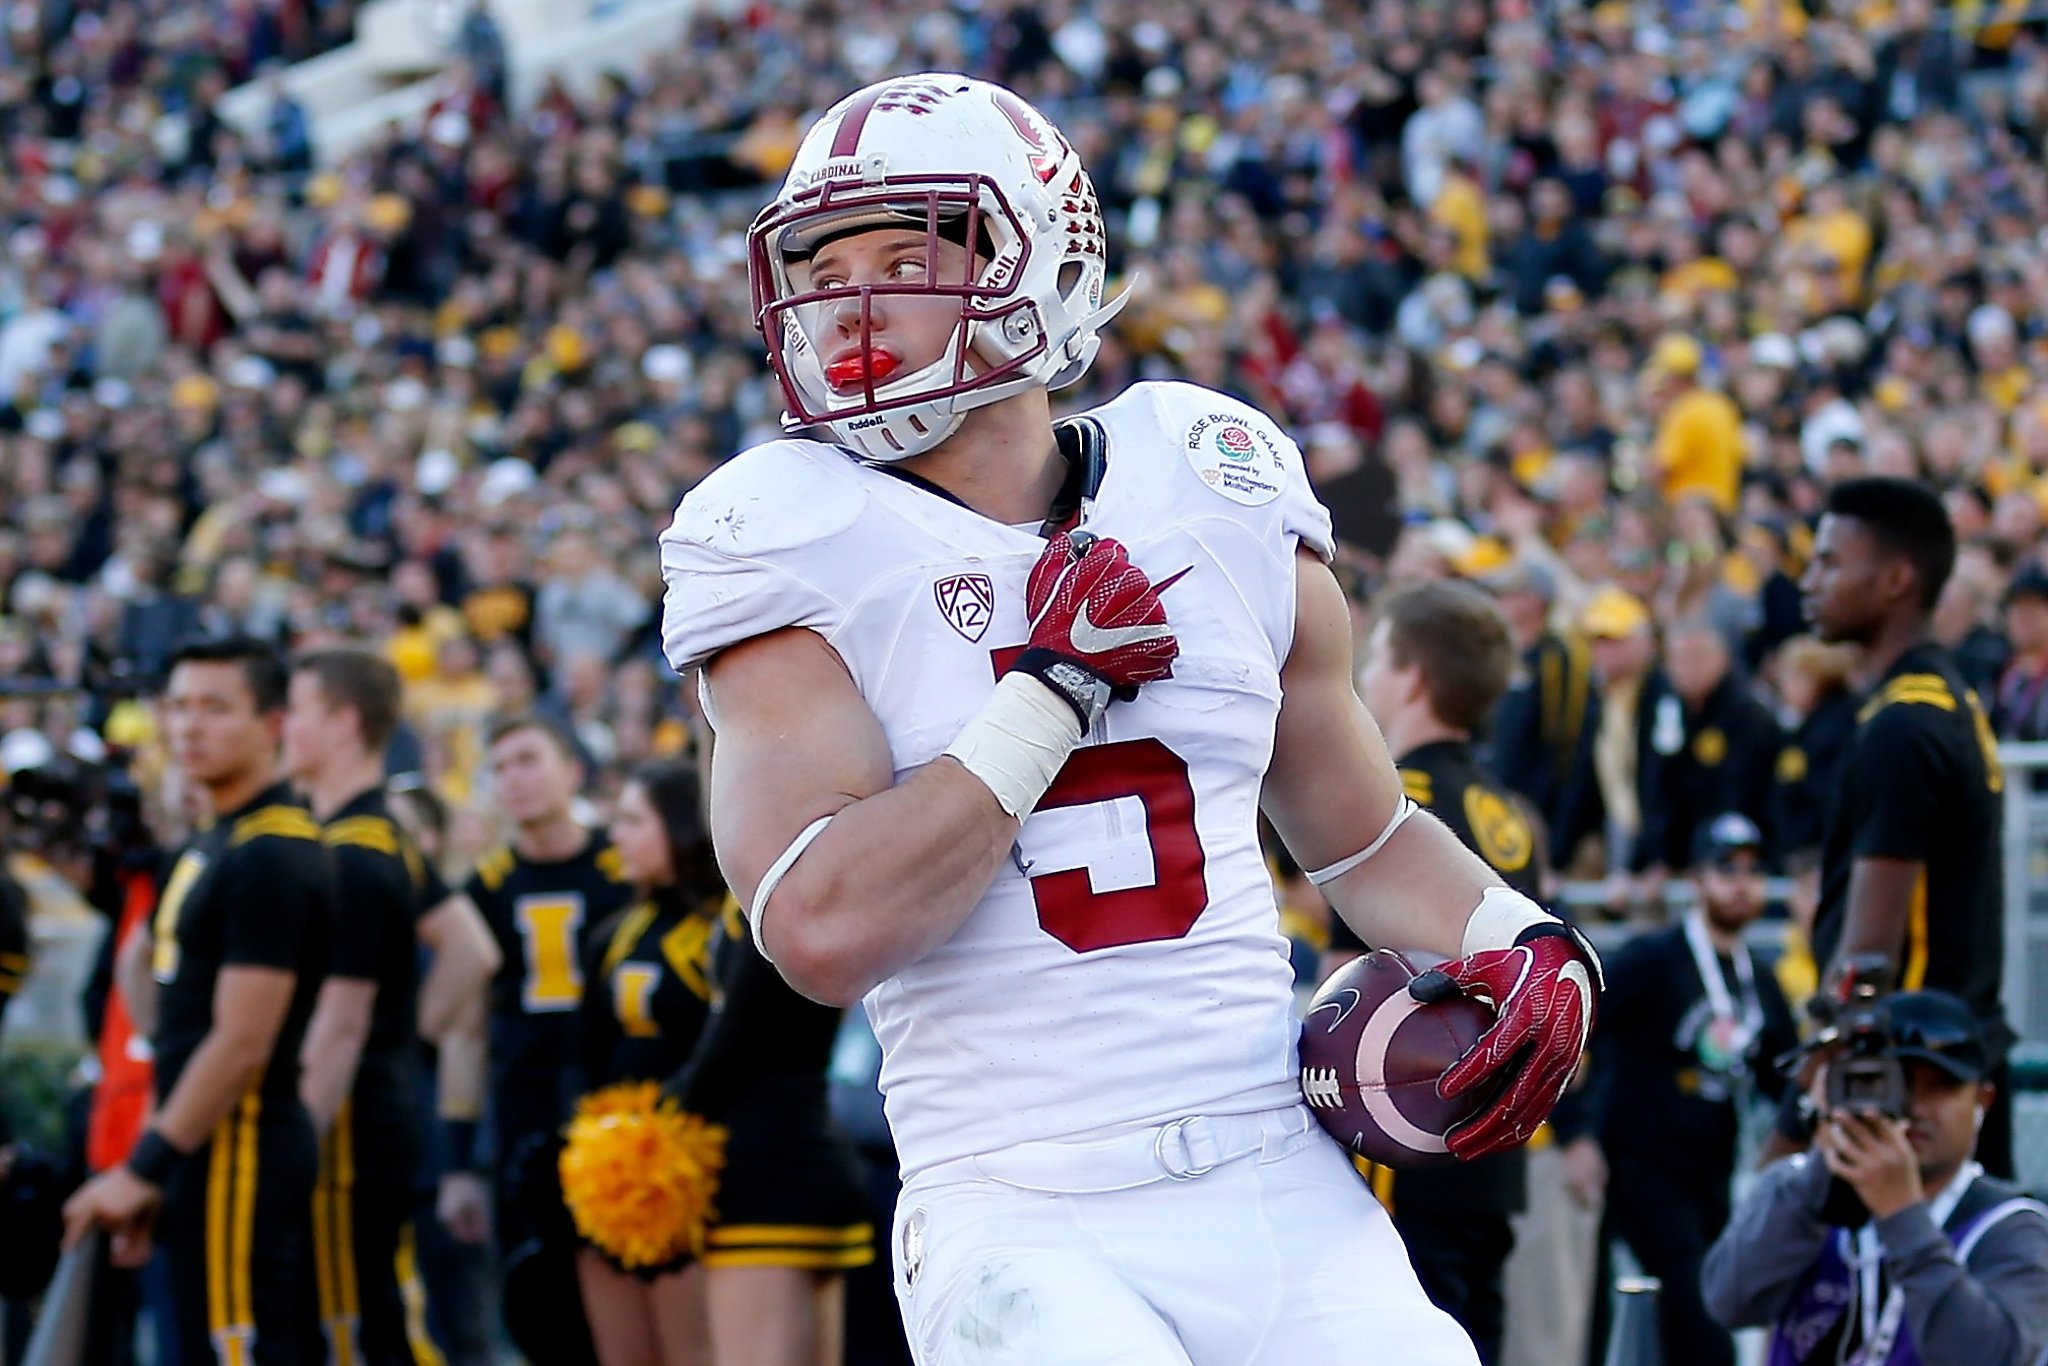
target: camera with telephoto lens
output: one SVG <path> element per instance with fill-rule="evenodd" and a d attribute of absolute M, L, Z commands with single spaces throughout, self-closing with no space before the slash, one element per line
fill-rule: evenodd
<path fill-rule="evenodd" d="M 1903 1118 L 1910 1098 L 1903 1064 L 1897 1055 L 1886 1001 L 1893 983 L 1889 956 L 1879 953 L 1854 955 L 1846 962 L 1834 990 L 1817 993 L 1810 1008 L 1820 1027 L 1803 1053 L 1828 1055 L 1824 1087 L 1824 1109 L 1831 1111 L 1860 1112 Z"/>

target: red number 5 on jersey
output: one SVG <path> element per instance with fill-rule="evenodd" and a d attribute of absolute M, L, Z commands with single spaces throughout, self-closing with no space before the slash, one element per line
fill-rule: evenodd
<path fill-rule="evenodd" d="M 1196 828 L 1194 791 L 1186 762 L 1158 739 L 1149 737 L 1075 749 L 1036 807 L 1036 812 L 1101 805 L 1135 797 L 1143 807 L 1154 872 L 1152 884 L 1098 893 L 1086 866 L 1029 875 L 1040 925 L 1049 934 L 1078 953 L 1184 936 L 1207 907 L 1206 860 Z M 994 652 L 998 676 L 1023 646 Z"/>

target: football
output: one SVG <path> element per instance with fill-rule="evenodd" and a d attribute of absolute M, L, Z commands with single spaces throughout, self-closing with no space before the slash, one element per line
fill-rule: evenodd
<path fill-rule="evenodd" d="M 1301 1085 L 1305 1101 L 1324 1127 L 1351 1153 L 1397 1169 L 1413 1169 L 1451 1162 L 1444 1135 L 1483 1108 L 1489 1098 L 1484 1088 L 1450 1101 L 1437 1094 L 1437 1081 L 1493 1023 L 1493 1013 L 1482 1003 L 1463 994 L 1439 973 L 1440 996 L 1425 1003 L 1408 990 L 1422 971 L 1409 956 L 1383 948 L 1358 957 L 1334 973 L 1318 989 L 1305 1016 L 1299 1049 Z"/>

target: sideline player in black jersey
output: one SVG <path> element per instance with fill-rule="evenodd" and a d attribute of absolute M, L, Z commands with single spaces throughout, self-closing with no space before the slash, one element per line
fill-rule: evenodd
<path fill-rule="evenodd" d="M 417 1101 L 423 1064 L 415 1036 L 442 1041 L 468 1000 L 479 999 L 500 957 L 477 908 L 448 888 L 394 821 L 385 801 L 383 754 L 398 721 L 402 685 L 391 663 L 364 649 L 330 649 L 308 654 L 293 663 L 283 737 L 286 766 L 322 823 L 334 866 L 339 916 L 327 975 L 307 1032 L 301 1092 L 322 1140 L 321 1167 L 312 1208 L 314 1282 L 323 1352 L 334 1362 L 395 1366 L 438 1359 L 424 1326 L 424 1298 L 416 1276 L 401 1280 L 402 1249 L 412 1246 L 409 1220 L 426 1137 Z M 423 983 L 417 969 L 422 945 L 434 955 Z"/>
<path fill-rule="evenodd" d="M 842 1012 L 799 996 L 754 947 L 736 904 L 726 897 L 711 851 L 696 774 L 682 763 L 660 762 L 641 768 L 621 793 L 612 833 L 629 875 L 647 897 L 591 946 L 586 1000 L 578 1018 L 578 1062 L 584 1088 L 659 1075 L 684 1106 L 727 1129 L 726 1155 L 699 1273 L 689 1270 L 640 1286 L 587 1253 L 578 1267 L 603 1366 L 674 1366 L 688 1359 L 690 1312 L 708 1317 L 711 1360 L 771 1366 L 833 1366 L 843 1352 L 843 1272 L 872 1262 L 874 1233 L 856 1160 L 829 1117 L 825 1076 Z"/>
<path fill-rule="evenodd" d="M 1541 864 L 1534 831 L 1513 794 L 1476 758 L 1471 739 L 1507 690 L 1515 661 L 1507 622 L 1491 597 L 1466 584 L 1442 581 L 1393 591 L 1378 602 L 1358 682 L 1364 701 L 1381 728 L 1409 797 L 1435 814 L 1511 886 L 1533 899 L 1539 896 Z M 1526 1160 L 1519 1148 L 1454 1167 L 1401 1173 L 1374 1165 L 1366 1173 L 1402 1235 L 1425 1292 L 1471 1334 L 1483 1364 L 1499 1359 L 1503 1326 L 1503 1268 L 1515 1241 L 1509 1218 L 1524 1206 Z M 1364 949 L 1340 917 L 1332 917 L 1331 969 Z"/>
<path fill-rule="evenodd" d="M 1977 1157 L 1994 1175 L 2011 1176 L 2011 1111 L 2004 1057 L 2013 1039 L 2000 1003 L 2003 954 L 2002 773 L 1989 720 L 1950 657 L 1931 637 L 1931 613 L 1955 562 L 1955 535 L 1942 503 L 1932 491 L 1904 479 L 1870 478 L 1845 481 L 1831 491 L 1803 588 L 1807 615 L 1822 639 L 1863 647 L 1856 682 L 1863 695 L 1827 819 L 1813 948 L 1824 989 L 1855 954 L 1883 953 L 1893 966 L 1900 989 L 1943 989 L 1967 1001 L 1982 1023 L 1998 1063 L 1989 1078 L 1997 1093 L 1978 1140 Z"/>
<path fill-rule="evenodd" d="M 186 847 L 165 883 L 152 925 L 123 948 L 123 986 L 135 1000 L 155 995 L 157 1113 L 127 1162 L 96 1177 L 73 1197 L 65 1212 L 72 1241 L 94 1223 L 110 1231 L 118 1264 L 141 1265 L 155 1236 L 166 1243 L 177 1359 L 182 1365 L 275 1366 L 300 1362 L 298 1296 L 308 1268 L 306 1230 L 317 1162 L 314 1130 L 299 1096 L 299 1051 L 325 965 L 333 907 L 331 867 L 318 824 L 275 775 L 286 684 L 285 666 L 268 644 L 237 638 L 191 644 L 174 655 L 164 705 L 170 748 L 179 767 L 206 792 L 216 822 Z"/>
<path fill-rule="evenodd" d="M 491 987 L 488 1030 L 489 1112 L 496 1181 L 489 1197 L 497 1246 L 508 1261 L 538 1232 L 512 1187 L 522 1156 L 530 1156 L 537 1140 L 551 1139 L 563 1118 L 560 1086 L 573 1016 L 582 998 L 585 950 L 594 929 L 633 897 L 608 840 L 578 823 L 572 808 L 582 782 L 582 768 L 568 737 L 540 716 L 524 715 L 498 721 L 488 734 L 488 763 L 499 812 L 515 831 L 512 843 L 484 854 L 462 889 L 481 910 L 503 958 Z M 444 1218 L 488 1197 L 482 1181 L 455 1175 L 444 1186 Z M 564 1361 L 590 1352 L 578 1327 L 569 1345 L 552 1349 Z M 528 1308 L 508 1293 L 507 1307 L 518 1313 Z M 464 1140 L 451 1133 L 451 1148 L 460 1154 Z M 571 1284 L 566 1293 L 572 1313 L 577 1304 Z"/>

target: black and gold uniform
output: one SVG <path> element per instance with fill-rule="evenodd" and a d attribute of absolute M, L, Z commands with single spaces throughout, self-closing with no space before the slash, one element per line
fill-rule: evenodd
<path fill-rule="evenodd" d="M 707 1266 L 781 1266 L 826 1271 L 853 1269 L 873 1261 L 873 1229 L 856 1159 L 830 1119 L 825 1076 L 842 1012 L 799 996 L 755 949 L 736 902 L 726 898 L 722 910 L 686 912 L 672 894 L 634 909 L 593 953 L 590 997 L 580 1019 L 587 1086 L 660 1077 L 684 1107 L 727 1129 L 726 1157 L 702 1261 Z"/>
<path fill-rule="evenodd" d="M 686 1066 L 696 1049 L 712 1006 L 711 942 L 720 920 L 717 906 L 694 906 L 680 889 L 665 888 L 610 918 L 591 939 L 584 967 L 587 988 L 575 1021 L 567 1101 L 623 1081 L 665 1081 Z"/>
<path fill-rule="evenodd" d="M 713 945 L 714 1007 L 691 1063 L 669 1083 L 685 1107 L 725 1127 L 729 1135 L 715 1219 L 707 1235 L 706 1266 L 775 1266 L 834 1272 L 865 1266 L 874 1259 L 874 1232 L 858 1160 L 829 1114 L 827 1074 L 843 1011 L 801 997 L 757 949 L 736 902 L 728 899 Z"/>
<path fill-rule="evenodd" d="M 1514 1243 L 1510 1217 L 1525 1207 L 1527 1158 L 1518 1149 L 1447 1168 L 1401 1172 L 1361 1160 L 1357 1163 L 1392 1216 L 1426 1294 L 1472 1335 L 1483 1363 L 1499 1358 L 1504 1319 L 1503 1267 Z M 1443 740 L 1421 745 L 1397 761 L 1405 793 L 1433 813 L 1510 886 L 1533 899 L 1540 897 L 1541 856 L 1535 845 L 1535 832 L 1507 788 L 1478 762 L 1468 742 Z M 1341 918 L 1332 918 L 1332 948 L 1362 951 L 1364 947 Z"/>
<path fill-rule="evenodd" d="M 295 993 L 264 1070 L 209 1138 L 169 1179 L 157 1231 L 167 1254 L 178 1359 L 185 1366 L 214 1361 L 233 1366 L 300 1362 L 301 1288 L 310 1269 L 306 1232 L 317 1163 L 316 1135 L 299 1097 L 299 1053 L 326 965 L 334 904 L 331 864 L 315 819 L 278 783 L 217 822 L 182 852 L 165 883 L 153 922 L 153 974 L 160 987 L 155 1048 L 158 1101 L 166 1099 L 213 1024 L 214 995 L 220 972 L 233 966 L 277 969 L 296 973 Z"/>
<path fill-rule="evenodd" d="M 370 1025 L 351 1092 L 322 1143 L 319 1177 L 313 1200 L 314 1286 L 325 1349 L 336 1366 L 439 1361 L 418 1314 L 409 1321 L 406 1305 L 420 1303 L 416 1274 L 408 1288 L 398 1268 L 425 1138 L 418 1099 L 423 1060 L 415 1029 L 418 987 L 417 922 L 449 896 L 449 890 L 390 816 L 382 790 L 372 788 L 341 807 L 324 826 L 337 888 L 337 926 L 328 972 L 334 977 L 374 982 L 376 989 Z"/>
<path fill-rule="evenodd" d="M 566 861 L 533 862 L 502 846 L 483 856 L 463 889 L 480 909 L 501 951 L 502 963 L 492 985 L 489 1018 L 491 1140 L 497 1163 L 497 1238 L 503 1252 L 515 1250 L 533 1230 L 509 1188 L 515 1166 L 538 1138 L 552 1137 L 563 1119 L 561 1081 L 569 1059 L 571 1025 L 583 996 L 587 949 L 597 927 L 633 900 L 633 889 L 624 881 L 617 854 L 602 836 L 593 832 L 583 849 Z"/>
<path fill-rule="evenodd" d="M 1984 1024 L 1996 1057 L 2002 1060 L 2013 1039 L 1999 1002 L 2003 960 L 2002 774 L 1993 731 L 1975 693 L 1966 687 L 1948 654 L 1930 642 L 1903 654 L 1859 706 L 1855 731 L 1843 756 L 1824 838 L 1821 893 L 1813 933 L 1814 958 L 1826 970 L 1844 936 L 1852 865 L 1861 857 L 1922 862 L 1925 872 L 1913 896 L 1904 942 L 1895 957 L 1899 986 L 1904 990 L 1942 989 L 1967 1001 Z M 1977 1156 L 1993 1172 L 2010 1173 L 2010 1112 L 2001 1060 L 1998 1097 L 1980 1135 Z"/>

